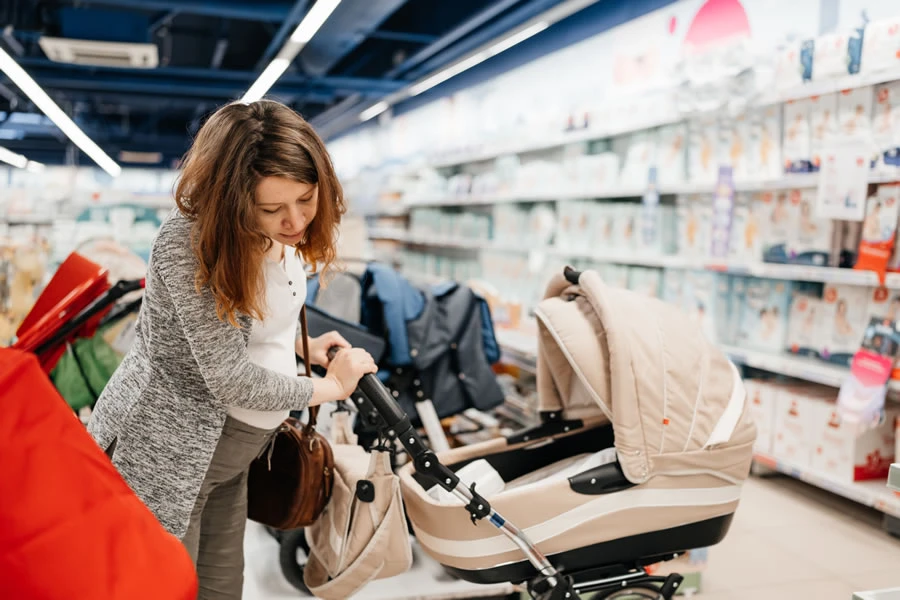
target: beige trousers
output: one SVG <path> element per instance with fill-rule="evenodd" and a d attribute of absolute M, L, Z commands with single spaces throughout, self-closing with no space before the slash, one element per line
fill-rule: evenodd
<path fill-rule="evenodd" d="M 242 599 L 244 562 L 243 548 L 245 527 L 247 518 L 247 484 L 249 465 L 260 454 L 275 430 L 263 430 L 229 417 L 225 421 L 223 430 L 194 506 L 186 533 L 182 540 L 195 564 L 199 581 L 198 600 L 238 600 Z M 115 440 L 106 451 L 111 458 L 117 445 Z"/>
<path fill-rule="evenodd" d="M 241 600 L 244 577 L 244 536 L 247 517 L 247 482 L 249 466 L 266 444 L 274 432 L 256 428 L 228 416 L 196 501 L 183 542 L 195 563 L 199 580 L 199 600 Z"/>

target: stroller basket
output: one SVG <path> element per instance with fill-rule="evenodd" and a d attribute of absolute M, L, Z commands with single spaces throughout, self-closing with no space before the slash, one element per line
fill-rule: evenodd
<path fill-rule="evenodd" d="M 364 376 L 357 391 L 359 408 L 379 415 L 379 430 L 385 438 L 399 440 L 412 458 L 399 472 L 407 514 L 422 548 L 457 576 L 476 583 L 526 583 L 532 597 L 546 600 L 578 598 L 580 593 L 597 592 L 596 598 L 607 598 L 627 590 L 637 597 L 670 599 L 683 581 L 679 575 L 651 577 L 645 567 L 676 557 L 691 549 L 712 546 L 725 537 L 738 503 L 742 480 L 749 475 L 755 432 L 740 378 L 734 366 L 675 308 L 631 292 L 606 287 L 594 272 L 567 271 L 553 280 L 537 312 L 541 326 L 538 359 L 538 386 L 544 424 L 510 436 L 436 454 L 424 445 L 406 413 L 375 376 Z M 482 494 L 455 471 L 481 458 L 497 471 L 506 486 L 502 492 Z M 450 494 L 442 502 L 428 493 L 436 486 Z M 634 360 L 641 362 L 641 380 L 635 380 Z M 657 370 L 653 359 L 667 363 Z"/>

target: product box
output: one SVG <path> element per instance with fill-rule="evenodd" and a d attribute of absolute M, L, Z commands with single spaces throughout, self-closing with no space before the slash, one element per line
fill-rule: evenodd
<path fill-rule="evenodd" d="M 677 124 L 660 127 L 658 139 L 659 147 L 656 164 L 657 168 L 657 183 L 661 186 L 677 185 L 687 180 L 687 126 L 682 123 Z"/>
<path fill-rule="evenodd" d="M 860 73 L 875 73 L 885 71 L 889 71 L 900 68 L 900 15 L 872 21 L 866 24 L 861 56 Z"/>
<path fill-rule="evenodd" d="M 629 279 L 629 267 L 624 265 L 606 263 L 600 266 L 598 270 L 602 280 L 609 286 L 624 289 L 628 289 Z"/>
<path fill-rule="evenodd" d="M 681 309 L 685 308 L 684 290 L 686 273 L 684 269 L 677 268 L 673 269 L 664 269 L 662 279 L 662 294 L 661 299 L 665 302 L 673 305 Z"/>
<path fill-rule="evenodd" d="M 860 286 L 827 284 L 823 292 L 824 307 L 820 314 L 820 323 L 819 328 L 822 339 L 821 357 L 829 362 L 849 366 L 855 353 L 859 350 L 868 323 L 869 297 L 869 288 Z"/>
<path fill-rule="evenodd" d="M 803 84 L 804 80 L 803 72 L 804 70 L 801 61 L 801 42 L 797 41 L 787 45 L 787 47 L 779 51 L 776 57 L 774 79 L 775 86 L 779 89 L 788 89 L 797 88 Z"/>
<path fill-rule="evenodd" d="M 749 168 L 752 180 L 769 180 L 776 179 L 782 176 L 784 169 L 784 164 L 782 152 L 782 114 L 781 105 L 773 105 L 751 112 L 751 121 L 749 151 Z"/>
<path fill-rule="evenodd" d="M 813 433 L 815 438 L 810 467 L 815 471 L 845 482 L 873 480 L 886 478 L 891 464 L 895 457 L 895 439 L 894 421 L 896 413 L 890 413 L 883 423 L 874 428 L 859 432 L 855 426 L 842 420 L 835 402 L 819 401 L 815 407 Z"/>
<path fill-rule="evenodd" d="M 849 74 L 849 40 L 850 34 L 846 32 L 835 32 L 819 36 L 815 40 L 813 67 L 813 80 L 818 81 L 835 79 Z"/>
<path fill-rule="evenodd" d="M 712 198 L 708 196 L 692 194 L 678 197 L 676 201 L 676 220 L 678 247 L 678 254 L 685 257 L 694 258 L 704 258 L 708 256 L 711 246 L 712 234 Z"/>
<path fill-rule="evenodd" d="M 845 139 L 851 138 L 868 140 L 871 133 L 872 116 L 874 101 L 874 87 L 864 87 L 844 90 L 838 95 L 838 115 L 840 136 Z"/>
<path fill-rule="evenodd" d="M 838 132 L 838 97 L 835 93 L 810 98 L 810 116 L 811 138 L 810 146 L 812 154 L 812 171 L 818 172 L 821 166 L 822 158 L 829 144 L 833 144 Z"/>
<path fill-rule="evenodd" d="M 771 455 L 773 446 L 774 434 L 774 426 L 778 388 L 777 384 L 759 379 L 746 379 L 744 384 L 751 414 L 757 431 L 757 436 L 753 446 L 754 452 Z"/>
<path fill-rule="evenodd" d="M 797 200 L 795 191 L 785 190 L 778 191 L 764 191 L 759 196 L 760 202 L 754 205 L 760 210 L 762 257 L 765 262 L 780 263 L 788 263 L 789 251 L 788 242 L 794 234 L 796 228 L 799 203 L 792 202 L 792 193 Z"/>
<path fill-rule="evenodd" d="M 612 251 L 615 255 L 627 255 L 635 251 L 637 244 L 638 232 L 638 228 L 641 206 L 637 204 L 624 202 L 619 202 L 614 204 L 613 239 Z"/>
<path fill-rule="evenodd" d="M 713 184 L 717 181 L 719 164 L 718 159 L 719 137 L 718 126 L 714 120 L 697 120 L 690 123 L 688 134 L 688 150 L 687 154 L 688 166 L 688 178 L 690 182 L 697 184 Z"/>
<path fill-rule="evenodd" d="M 808 99 L 790 100 L 784 104 L 784 136 L 782 152 L 785 165 L 785 172 L 793 173 L 810 172 L 812 154 L 811 149 L 811 136 L 810 115 L 811 101 Z"/>
<path fill-rule="evenodd" d="M 737 340 L 738 344 L 746 348 L 767 352 L 778 353 L 782 352 L 785 344 L 793 283 L 787 281 L 749 278 L 746 283 L 740 315 L 740 323 Z"/>
<path fill-rule="evenodd" d="M 900 80 L 876 86 L 874 93 L 874 105 L 872 117 L 872 129 L 876 155 L 875 169 L 880 173 L 895 174 L 900 168 Z"/>
<path fill-rule="evenodd" d="M 718 320 L 717 316 L 723 307 L 719 305 L 718 274 L 710 271 L 687 271 L 685 279 L 684 294 L 686 301 L 686 308 L 689 315 L 700 327 L 707 339 L 714 343 L 720 342 L 716 328 Z"/>
<path fill-rule="evenodd" d="M 786 346 L 790 353 L 806 356 L 818 356 L 819 350 L 825 345 L 820 338 L 819 322 L 819 313 L 824 310 L 824 303 L 821 299 L 814 296 L 803 294 L 796 294 L 791 306 Z"/>
<path fill-rule="evenodd" d="M 728 274 L 718 273 L 715 279 L 716 293 L 715 312 L 714 317 L 716 337 L 717 344 L 734 344 L 736 340 L 736 333 L 737 329 L 735 326 L 736 319 L 732 318 L 732 308 L 731 301 L 734 295 L 734 278 Z"/>
<path fill-rule="evenodd" d="M 815 215 L 816 189 L 793 190 L 790 195 L 791 199 L 789 207 L 792 213 L 794 224 L 791 228 L 794 234 L 788 236 L 788 261 L 793 264 L 800 264 L 816 266 L 827 266 L 830 259 L 833 234 L 833 220 L 824 218 L 820 218 Z"/>
<path fill-rule="evenodd" d="M 810 397 L 810 386 L 799 384 L 795 386 L 786 386 L 779 389 L 776 396 L 772 448 L 772 454 L 776 459 L 783 460 L 798 468 L 808 468 L 815 443 L 815 428 L 817 421 L 818 400 Z"/>
<path fill-rule="evenodd" d="M 729 259 L 735 262 L 742 263 L 760 262 L 762 258 L 763 245 L 762 240 L 761 216 L 759 195 L 746 192 L 736 192 L 732 220 L 731 235 L 729 247 Z"/>
<path fill-rule="evenodd" d="M 628 288 L 633 291 L 655 298 L 659 298 L 662 294 L 662 270 L 658 268 L 642 267 L 630 267 L 628 275 Z"/>

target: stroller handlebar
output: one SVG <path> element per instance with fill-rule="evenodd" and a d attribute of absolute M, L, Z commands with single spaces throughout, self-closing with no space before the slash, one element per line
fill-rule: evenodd
<path fill-rule="evenodd" d="M 396 432 L 403 424 L 405 418 L 408 422 L 404 424 L 409 426 L 408 417 L 404 411 L 388 391 L 375 374 L 370 373 L 363 376 L 358 383 L 358 389 L 370 402 L 388 427 Z M 327 353 L 329 360 L 333 359 L 340 350 L 340 346 L 332 346 Z M 401 441 L 406 448 L 406 439 Z"/>

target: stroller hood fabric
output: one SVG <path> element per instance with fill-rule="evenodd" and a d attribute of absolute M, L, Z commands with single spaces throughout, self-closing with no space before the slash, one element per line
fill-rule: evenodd
<path fill-rule="evenodd" d="M 0 598 L 74 599 L 191 600 L 197 596 L 197 579 L 191 559 L 179 539 L 168 533 L 130 488 L 70 409 L 55 391 L 33 355 L 0 348 L 0 399 L 5 413 L 0 422 L 0 476 L 4 484 L 0 498 Z"/>
<path fill-rule="evenodd" d="M 595 271 L 581 272 L 577 286 L 560 274 L 552 279 L 536 312 L 538 331 L 537 384 L 542 411 L 558 411 L 567 419 L 605 418 L 613 424 L 618 459 L 628 480 L 641 484 L 656 475 L 709 471 L 740 482 L 749 470 L 747 447 L 757 434 L 745 398 L 745 392 L 736 368 L 683 311 L 667 303 L 627 290 L 606 285 Z"/>

